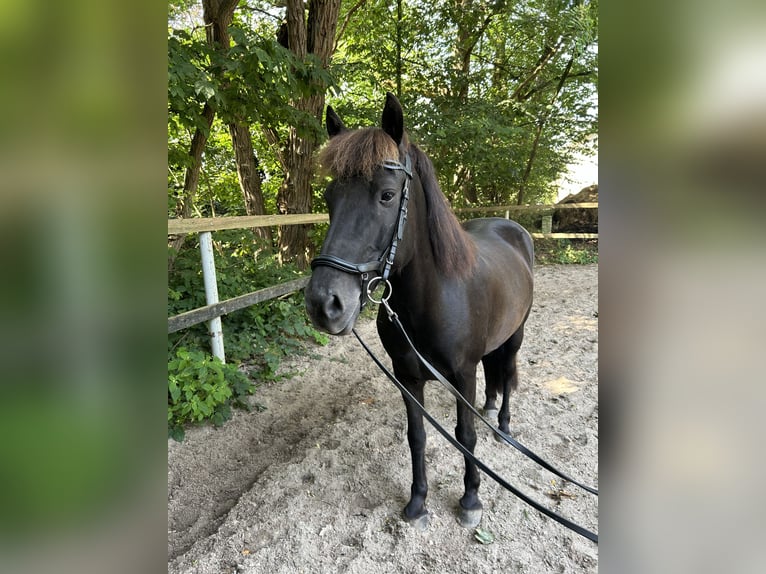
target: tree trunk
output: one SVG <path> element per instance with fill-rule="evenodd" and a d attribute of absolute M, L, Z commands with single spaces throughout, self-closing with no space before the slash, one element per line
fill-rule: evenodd
<path fill-rule="evenodd" d="M 266 213 L 264 200 L 262 192 L 261 179 L 258 160 L 253 149 L 251 136 L 248 126 L 240 123 L 231 123 L 229 128 L 236 161 L 238 177 L 242 192 L 247 215 L 262 215 Z M 271 246 L 272 235 L 270 227 L 253 228 L 256 234 Z"/>
<path fill-rule="evenodd" d="M 215 114 L 214 109 L 207 103 L 203 111 L 203 117 L 205 121 L 206 129 L 197 128 L 192 139 L 189 155 L 192 163 L 186 169 L 184 182 L 183 193 L 176 206 L 176 216 L 180 218 L 187 218 L 191 216 L 199 181 L 202 157 Z M 181 234 L 171 240 L 170 245 L 177 253 L 182 247 L 186 238 L 186 234 Z M 169 269 L 171 269 L 175 258 L 175 254 L 170 255 Z"/>
<path fill-rule="evenodd" d="M 502 7 L 501 3 L 489 6 L 469 0 L 452 0 L 452 9 L 457 27 L 457 32 L 452 48 L 454 77 L 450 89 L 453 101 L 447 104 L 458 108 L 464 107 L 468 104 L 469 94 L 472 56 L 475 49 L 493 18 Z M 459 165 L 457 172 L 457 180 L 461 183 L 455 188 L 470 204 L 478 201 L 475 183 L 472 178 L 471 169 Z"/>
<path fill-rule="evenodd" d="M 209 102 L 204 105 L 203 114 L 206 128 L 198 127 L 193 136 L 189 154 L 191 161 L 186 171 L 182 196 L 176 208 L 177 217 L 187 218 L 191 215 L 193 208 L 199 181 L 202 156 L 215 115 L 215 111 Z M 228 28 L 232 21 L 234 12 L 239 0 L 203 0 L 203 16 L 206 26 L 206 36 L 208 44 L 217 49 L 227 49 L 229 45 L 229 39 Z M 173 239 L 170 243 L 177 253 L 184 244 L 186 235 L 181 235 Z M 172 267 L 176 256 L 171 255 L 169 263 L 169 271 Z"/>
<path fill-rule="evenodd" d="M 529 178 L 536 155 L 541 135 L 545 122 L 545 118 L 541 118 L 537 123 L 535 135 L 533 142 L 532 149 L 528 158 L 527 164 L 519 186 L 517 197 L 517 205 L 523 205 L 525 188 Z"/>
<path fill-rule="evenodd" d="M 454 66 L 455 75 L 452 93 L 458 105 L 464 105 L 467 99 L 469 82 L 470 66 L 473 45 L 471 38 L 474 32 L 471 9 L 472 0 L 457 0 L 454 4 L 457 26 L 457 33 L 453 49 L 455 62 Z"/>
<path fill-rule="evenodd" d="M 524 200 L 524 193 L 532 168 L 536 155 L 539 143 L 544 126 L 550 114 L 545 114 L 539 120 L 537 124 L 536 132 L 532 148 L 522 180 L 520 184 L 517 199 L 517 205 L 522 205 Z M 568 62 L 558 84 L 555 92 L 549 104 L 548 109 L 552 110 L 553 106 L 561 91 L 564 83 L 570 72 L 575 57 L 571 57 Z"/>
<path fill-rule="evenodd" d="M 464 105 L 467 101 L 470 83 L 471 59 L 476 46 L 494 17 L 503 7 L 502 3 L 496 3 L 492 6 L 478 5 L 471 0 L 453 0 L 453 9 L 457 26 L 457 34 L 453 48 L 456 76 L 452 91 L 453 96 L 457 99 L 459 105 Z"/>
<path fill-rule="evenodd" d="M 311 213 L 312 207 L 311 177 L 312 165 L 312 156 L 315 145 L 312 141 L 298 136 L 294 128 L 291 128 L 288 138 L 288 143 L 286 153 L 287 169 L 285 179 L 278 193 L 278 207 L 280 214 L 299 213 Z M 309 225 L 291 225 L 279 227 L 279 243 L 280 247 L 279 256 L 281 262 L 293 261 L 301 270 L 306 268 L 311 256 L 308 237 Z"/>
<path fill-rule="evenodd" d="M 323 66 L 327 68 L 333 52 L 340 5 L 340 0 L 312 0 L 309 5 L 308 22 L 305 16 L 305 6 L 303 0 L 287 0 L 287 27 L 289 47 L 297 56 L 304 57 L 309 53 L 315 54 Z M 312 193 L 311 184 L 313 152 L 318 142 L 314 138 L 300 137 L 294 127 L 290 130 L 283 152 L 285 179 L 279 191 L 277 204 L 280 213 L 310 213 L 312 208 Z M 292 261 L 300 268 L 307 268 L 311 256 L 312 248 L 308 235 L 310 225 L 294 225 L 279 228 L 279 256 L 281 261 Z M 296 100 L 295 107 L 314 116 L 320 121 L 325 102 L 324 86 L 318 86 L 318 94 Z"/>

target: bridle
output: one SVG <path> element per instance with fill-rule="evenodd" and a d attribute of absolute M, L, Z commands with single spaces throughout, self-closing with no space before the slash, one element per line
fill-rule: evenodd
<path fill-rule="evenodd" d="M 381 166 L 386 169 L 403 171 L 406 175 L 402 188 L 397 224 L 388 247 L 381 254 L 376 260 L 363 263 L 353 263 L 336 256 L 324 254 L 319 255 L 312 260 L 310 265 L 312 270 L 319 266 L 327 266 L 349 274 L 359 275 L 362 288 L 362 305 L 368 299 L 372 300 L 371 292 L 382 282 L 387 288 L 390 294 L 390 284 L 388 280 L 395 258 L 399 243 L 402 239 L 407 218 L 410 184 L 413 176 L 410 155 L 406 152 L 403 164 L 394 160 L 384 160 Z M 370 272 L 378 272 L 377 276 L 370 278 Z"/>

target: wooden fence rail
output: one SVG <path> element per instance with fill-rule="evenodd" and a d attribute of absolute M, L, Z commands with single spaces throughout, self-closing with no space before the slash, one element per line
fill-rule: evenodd
<path fill-rule="evenodd" d="M 598 239 L 598 233 L 529 233 L 535 239 Z"/>
<path fill-rule="evenodd" d="M 580 203 L 556 204 L 534 205 L 511 205 L 489 206 L 465 207 L 453 209 L 454 213 L 475 212 L 482 213 L 500 211 L 554 211 L 558 209 L 598 209 L 598 202 L 582 202 Z"/>
<path fill-rule="evenodd" d="M 282 215 L 238 216 L 206 218 L 176 219 L 168 219 L 168 235 L 191 233 L 209 234 L 210 232 L 231 229 L 243 229 L 287 225 L 325 223 L 329 221 L 329 214 L 289 214 Z M 305 287 L 309 280 L 308 276 L 297 279 L 249 293 L 220 302 L 214 301 L 205 306 L 168 318 L 168 334 L 172 333 L 205 321 L 209 322 L 227 314 L 249 306 L 295 292 Z M 549 212 L 558 209 L 598 209 L 598 203 L 571 203 L 566 204 L 523 206 L 515 205 L 472 207 L 459 208 L 454 211 L 460 213 L 472 212 L 479 213 L 502 211 L 536 211 Z M 598 239 L 598 233 L 530 233 L 534 239 Z M 214 270 L 212 280 L 215 281 Z M 214 269 L 211 259 L 210 266 Z"/>
<path fill-rule="evenodd" d="M 322 223 L 329 221 L 329 214 L 289 214 L 283 215 L 235 216 L 206 218 L 168 219 L 168 234 L 193 233 L 198 232 L 253 228 L 287 225 Z"/>
<path fill-rule="evenodd" d="M 222 217 L 177 219 L 168 219 L 168 234 L 193 233 L 234 229 L 255 228 L 286 225 L 324 223 L 329 222 L 329 214 L 289 214 L 285 215 L 231 216 Z M 567 204 L 519 206 L 515 205 L 468 207 L 455 209 L 455 213 L 471 212 L 482 213 L 500 211 L 545 211 L 559 209 L 591 209 L 598 208 L 598 203 L 573 203 Z"/>
<path fill-rule="evenodd" d="M 172 333 L 197 324 L 244 308 L 249 306 L 295 292 L 304 288 L 309 280 L 308 276 L 252 292 L 214 304 L 202 307 L 173 316 L 168 319 L 168 334 Z"/>

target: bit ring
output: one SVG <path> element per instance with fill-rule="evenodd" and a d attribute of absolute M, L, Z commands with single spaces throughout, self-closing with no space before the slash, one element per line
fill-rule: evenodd
<path fill-rule="evenodd" d="M 390 283 L 387 279 L 383 279 L 381 276 L 376 276 L 367 283 L 366 294 L 369 301 L 378 305 L 386 303 L 390 297 L 392 292 L 392 288 Z M 372 292 L 378 287 L 380 283 L 384 283 L 384 289 L 379 299 L 375 299 Z"/>

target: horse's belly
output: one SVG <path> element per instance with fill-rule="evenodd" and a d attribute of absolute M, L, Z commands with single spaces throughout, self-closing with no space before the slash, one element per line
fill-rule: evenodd
<path fill-rule="evenodd" d="M 515 321 L 509 320 L 504 322 L 496 329 L 491 333 L 489 333 L 485 346 L 484 355 L 485 355 L 495 350 L 508 340 L 516 331 L 520 327 L 521 322 L 517 320 Z"/>
<path fill-rule="evenodd" d="M 486 332 L 484 354 L 494 351 L 508 340 L 524 323 L 531 305 L 531 288 L 524 285 L 511 285 L 504 288 L 501 294 L 495 297 L 489 298 L 489 307 L 485 316 L 486 326 Z"/>

